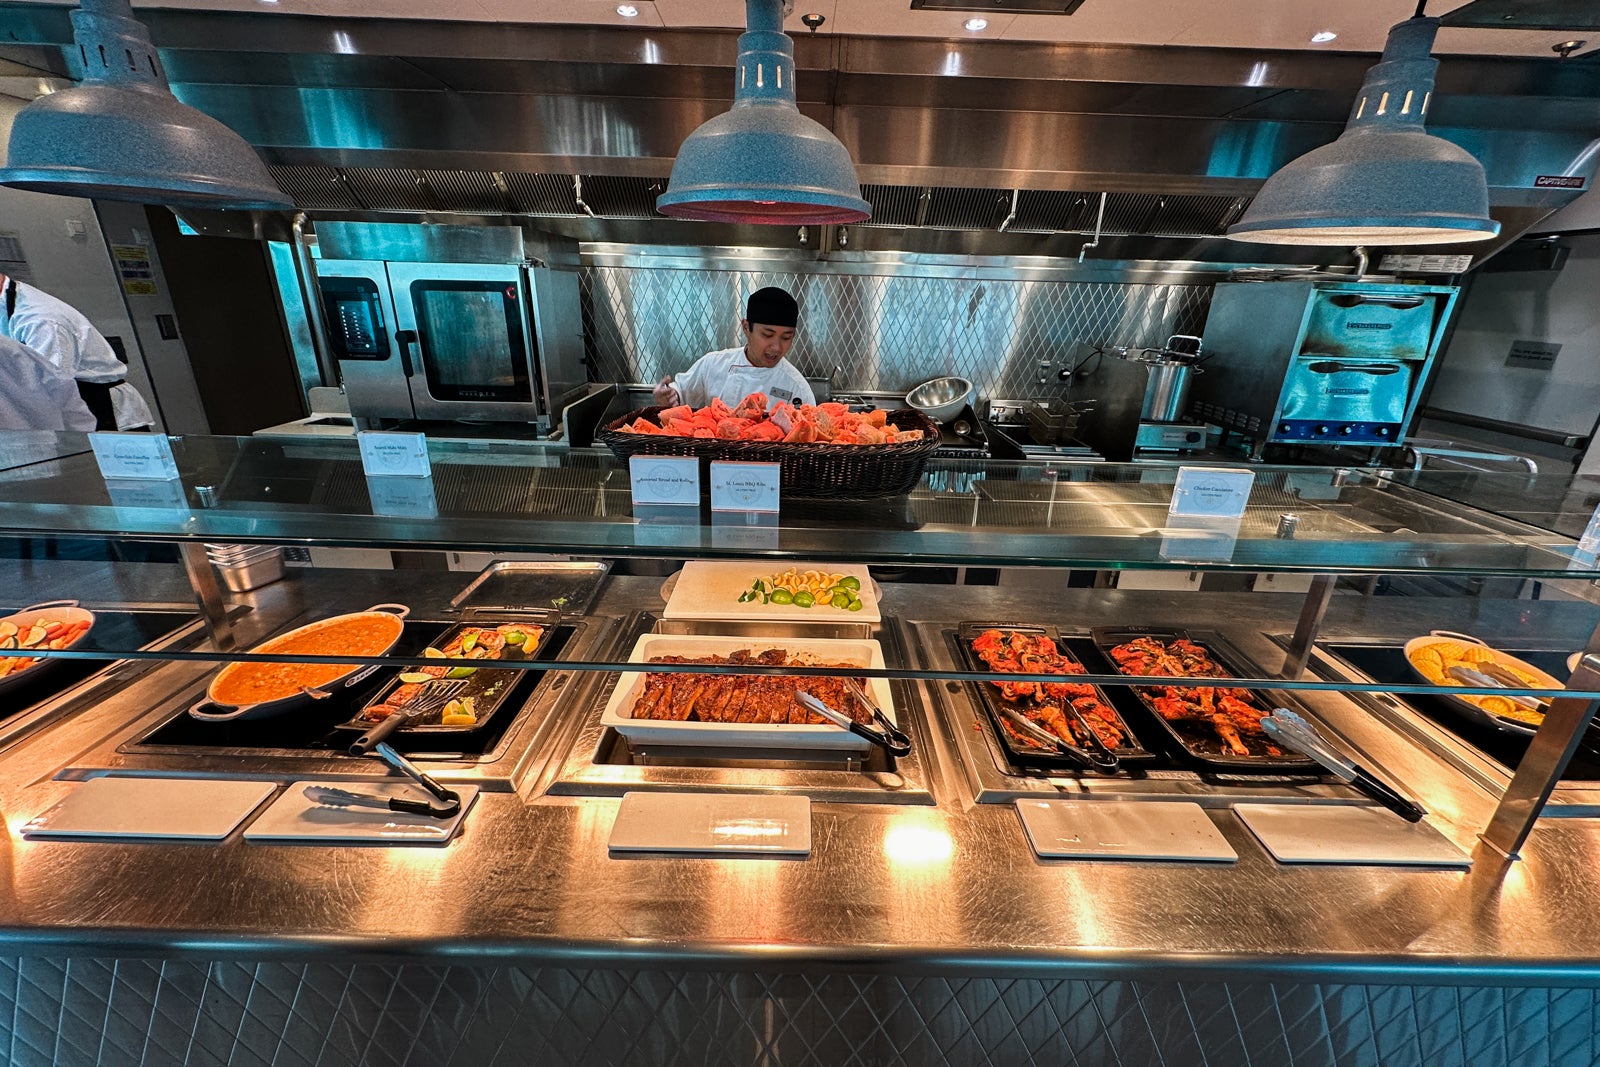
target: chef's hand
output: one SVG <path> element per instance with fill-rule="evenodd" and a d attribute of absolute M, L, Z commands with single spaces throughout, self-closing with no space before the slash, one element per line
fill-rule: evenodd
<path fill-rule="evenodd" d="M 670 407 L 679 405 L 680 401 L 679 394 L 672 382 L 672 378 L 668 376 L 658 383 L 653 392 L 654 397 L 659 405 L 663 407 Z"/>

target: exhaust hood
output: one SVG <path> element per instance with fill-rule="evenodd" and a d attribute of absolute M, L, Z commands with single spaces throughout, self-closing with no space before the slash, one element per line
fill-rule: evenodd
<path fill-rule="evenodd" d="M 1106 192 L 1105 258 L 1259 258 L 1263 249 L 1222 240 L 1266 178 L 1290 160 L 1337 138 L 1373 55 L 1345 53 L 816 35 L 794 37 L 799 110 L 834 133 L 850 152 L 874 218 L 849 228 L 849 248 L 972 250 L 1075 256 Z M 387 214 L 527 215 L 550 219 L 579 239 L 719 244 L 713 225 L 660 218 L 652 208 L 679 146 L 693 129 L 729 108 L 736 32 L 331 18 L 271 13 L 141 9 L 157 41 L 175 94 L 241 133 L 264 157 L 276 182 L 303 209 L 324 217 Z M 1441 55 L 1429 129 L 1484 162 L 1498 238 L 1452 248 L 1481 258 L 1575 197 L 1593 180 L 1600 118 L 1600 64 L 1589 61 Z M 71 30 L 60 10 L 34 3 L 0 3 L 9 32 L 0 56 L 52 75 L 64 71 Z M 795 229 L 743 227 L 760 244 L 798 241 Z M 1308 262 L 1303 250 L 1282 249 L 1283 262 Z M 808 247 L 825 248 L 824 235 L 811 232 Z"/>

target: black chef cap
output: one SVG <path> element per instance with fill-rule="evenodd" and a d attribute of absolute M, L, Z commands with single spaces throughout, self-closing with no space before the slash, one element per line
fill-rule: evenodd
<path fill-rule="evenodd" d="M 796 328 L 798 321 L 798 305 L 794 297 L 782 288 L 766 287 L 753 292 L 748 299 L 745 318 L 749 323 L 780 327 Z"/>

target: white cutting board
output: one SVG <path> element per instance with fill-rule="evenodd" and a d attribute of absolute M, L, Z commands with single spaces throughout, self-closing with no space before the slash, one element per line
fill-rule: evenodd
<path fill-rule="evenodd" d="M 667 620 L 748 619 L 775 621 L 876 623 L 881 621 L 878 597 L 866 565 L 743 561 L 688 561 L 675 577 L 663 615 Z M 863 604 L 861 610 L 853 611 L 820 604 L 807 608 L 758 601 L 738 603 L 739 596 L 750 589 L 755 580 L 787 571 L 791 567 L 801 574 L 809 570 L 855 577 L 862 583 L 857 595 Z"/>
<path fill-rule="evenodd" d="M 1015 804 L 1033 850 L 1042 858 L 1080 858 L 1179 861 L 1236 862 L 1237 854 L 1199 805 L 1191 802 L 1135 802 L 1129 803 L 1018 799 Z"/>
<path fill-rule="evenodd" d="M 97 777 L 77 785 L 69 796 L 20 827 L 23 836 L 44 838 L 125 837 L 219 841 L 226 837 L 277 788 L 276 782 L 128 777 Z"/>
<path fill-rule="evenodd" d="M 700 793 L 649 793 L 631 792 L 624 795 L 607 845 L 614 851 L 632 851 L 753 854 L 762 855 L 805 855 L 811 852 L 810 798 L 801 796 Z"/>
<path fill-rule="evenodd" d="M 305 786 L 325 786 L 357 792 L 425 800 L 421 787 L 408 781 L 383 782 L 296 781 L 244 832 L 245 841 L 260 843 L 290 843 L 317 844 L 372 843 L 387 845 L 443 845 L 456 835 L 480 788 L 472 785 L 449 786 L 461 797 L 461 810 L 451 819 L 437 819 L 427 816 L 369 808 L 323 806 L 309 799 L 304 792 Z"/>
<path fill-rule="evenodd" d="M 631 740 L 667 746 L 826 749 L 867 749 L 871 743 L 851 731 L 832 725 L 738 723 L 634 719 L 631 712 L 648 679 L 644 672 L 622 673 L 602 713 L 601 723 Z M 791 638 L 761 639 L 707 635 L 644 634 L 638 638 L 628 660 L 642 664 L 654 656 L 674 655 L 687 657 L 722 656 L 743 648 L 757 652 L 774 647 L 814 656 L 818 662 L 843 663 L 880 670 L 886 667 L 880 643 L 874 640 Z M 863 679 L 868 694 L 891 722 L 900 725 L 887 678 Z"/>
<path fill-rule="evenodd" d="M 1239 804 L 1235 812 L 1268 851 L 1281 863 L 1373 865 L 1471 866 L 1471 858 L 1426 822 L 1410 823 L 1384 808 L 1366 806 Z"/>

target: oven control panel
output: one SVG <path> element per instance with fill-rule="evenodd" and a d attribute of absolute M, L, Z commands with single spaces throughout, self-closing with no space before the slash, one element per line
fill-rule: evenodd
<path fill-rule="evenodd" d="M 1399 423 L 1383 422 L 1345 422 L 1332 420 L 1292 419 L 1279 422 L 1271 439 L 1276 442 L 1295 443 L 1329 441 L 1379 445 L 1396 443 L 1400 428 Z"/>

